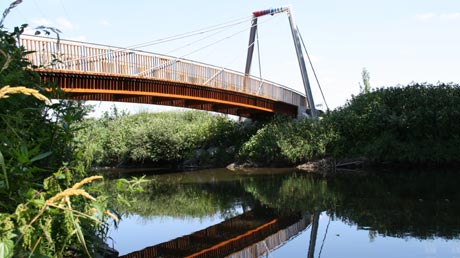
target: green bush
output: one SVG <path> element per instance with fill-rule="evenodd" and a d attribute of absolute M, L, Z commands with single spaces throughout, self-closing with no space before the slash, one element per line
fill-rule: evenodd
<path fill-rule="evenodd" d="M 242 147 L 240 151 L 240 158 L 246 160 L 254 162 L 260 165 L 283 164 L 295 164 L 312 160 L 318 158 L 323 158 L 326 154 L 326 147 L 334 136 L 333 131 L 323 125 L 322 121 L 303 119 L 293 120 L 290 118 L 275 117 L 272 121 L 266 124 L 255 133 Z"/>
<path fill-rule="evenodd" d="M 363 94 L 353 97 L 345 106 L 334 111 L 326 118 L 327 122 L 336 132 L 338 137 L 331 146 L 335 157 L 350 157 L 363 156 L 377 162 L 397 162 L 441 164 L 460 161 L 459 151 L 460 141 L 460 126 L 458 122 L 460 118 L 460 86 L 453 84 L 440 84 L 436 85 L 424 84 L 413 84 L 406 87 L 398 87 L 378 89 L 367 94 Z"/>
<path fill-rule="evenodd" d="M 88 150 L 96 165 L 103 165 L 150 164 L 178 164 L 186 160 L 196 158 L 196 150 L 206 150 L 210 148 L 217 148 L 219 154 L 223 154 L 222 150 L 229 148 L 238 149 L 246 137 L 247 126 L 243 123 L 238 123 L 221 115 L 213 115 L 209 113 L 198 111 L 182 112 L 142 113 L 130 116 L 125 114 L 120 116 L 108 114 L 97 120 L 89 119 L 82 122 L 83 130 L 79 132 L 78 138 L 81 143 L 80 147 Z M 216 165 L 227 165 L 222 163 L 234 158 L 232 153 L 227 154 L 231 156 L 227 158 L 223 156 L 215 157 L 202 156 Z"/>

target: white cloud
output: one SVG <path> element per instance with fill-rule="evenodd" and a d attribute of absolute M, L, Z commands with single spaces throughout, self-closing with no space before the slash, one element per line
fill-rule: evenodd
<path fill-rule="evenodd" d="M 58 18 L 54 21 L 49 20 L 44 18 L 39 18 L 32 20 L 32 26 L 30 27 L 34 28 L 39 26 L 54 27 L 64 32 L 65 31 L 73 30 L 75 26 L 68 20 L 64 18 L 60 17 L 62 18 Z"/>
<path fill-rule="evenodd" d="M 435 13 L 430 12 L 428 13 L 424 13 L 416 14 L 415 18 L 418 20 L 423 20 L 421 21 L 433 19 L 436 15 Z"/>
<path fill-rule="evenodd" d="M 100 26 L 101 25 L 105 27 L 107 27 L 111 25 L 109 21 L 105 20 L 101 20 L 100 22 Z"/>
<path fill-rule="evenodd" d="M 460 12 L 456 12 L 452 13 L 446 13 L 441 15 L 441 19 L 442 18 L 449 20 L 460 20 Z"/>
<path fill-rule="evenodd" d="M 435 19 L 452 20 L 460 20 L 460 12 L 446 13 L 434 13 L 430 12 L 428 13 L 424 13 L 416 14 L 415 18 L 418 20 L 423 21 L 431 20 Z"/>
<path fill-rule="evenodd" d="M 52 22 L 51 21 L 44 18 L 40 18 L 32 20 L 32 25 L 33 27 L 42 26 L 51 26 L 52 24 Z"/>
<path fill-rule="evenodd" d="M 57 25 L 55 26 L 62 31 L 68 30 L 72 30 L 74 27 L 74 26 L 70 21 L 66 19 L 61 17 L 62 18 L 57 18 L 56 21 Z"/>

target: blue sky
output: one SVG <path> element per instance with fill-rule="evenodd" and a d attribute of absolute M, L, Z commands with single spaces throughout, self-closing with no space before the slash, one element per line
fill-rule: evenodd
<path fill-rule="evenodd" d="M 387 0 L 383 1 L 337 0 L 312 1 L 308 0 L 249 0 L 215 1 L 205 0 L 185 1 L 171 0 L 167 1 L 141 0 L 120 1 L 116 0 L 24 0 L 6 19 L 5 26 L 9 28 L 27 22 L 32 28 L 40 25 L 53 26 L 62 30 L 61 38 L 125 47 L 165 38 L 171 36 L 241 19 L 241 23 L 203 40 L 208 34 L 204 34 L 178 41 L 148 46 L 142 50 L 172 55 L 243 71 L 245 62 L 250 25 L 249 21 L 252 11 L 288 5 L 292 7 L 293 13 L 316 70 L 328 104 L 332 108 L 343 105 L 353 94 L 358 94 L 362 68 L 366 68 L 370 73 L 372 87 L 385 87 L 408 84 L 412 82 L 449 82 L 460 83 L 460 0 Z M 264 78 L 286 85 L 304 92 L 286 13 L 259 18 L 259 35 L 261 68 L 259 72 L 257 58 L 253 63 L 252 73 L 257 76 L 261 73 Z M 318 105 L 323 103 L 313 76 L 309 70 L 315 101 Z M 0 10 L 4 10 L 11 1 L 3 0 L 0 4 Z M 219 44 L 196 51 L 204 46 L 220 40 Z"/>

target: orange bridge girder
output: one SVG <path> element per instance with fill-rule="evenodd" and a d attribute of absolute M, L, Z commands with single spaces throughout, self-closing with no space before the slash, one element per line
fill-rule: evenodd
<path fill-rule="evenodd" d="M 67 93 L 64 97 L 68 99 L 79 100 L 111 101 L 163 105 L 197 109 L 252 118 L 272 115 L 276 113 L 296 117 L 298 111 L 298 107 L 292 104 L 241 92 L 219 88 L 159 79 L 122 75 L 113 75 L 75 71 L 38 69 L 42 83 L 47 84 L 54 84 L 63 91 Z M 55 96 L 61 99 L 62 96 Z"/>

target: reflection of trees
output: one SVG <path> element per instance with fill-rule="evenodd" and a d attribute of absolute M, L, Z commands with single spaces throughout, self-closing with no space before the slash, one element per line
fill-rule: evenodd
<path fill-rule="evenodd" d="M 323 180 L 319 180 L 309 175 L 301 174 L 292 174 L 282 178 L 276 178 L 272 180 L 253 180 L 242 182 L 242 184 L 245 190 L 253 195 L 260 203 L 269 207 L 287 210 L 306 211 L 311 212 L 327 210 L 335 206 L 337 202 L 337 196 L 328 190 L 327 185 L 327 181 Z"/>
<path fill-rule="evenodd" d="M 145 218 L 153 216 L 190 217 L 201 218 L 220 213 L 223 218 L 230 218 L 238 214 L 237 207 L 245 205 L 249 205 L 254 201 L 239 185 L 238 181 L 223 182 L 217 183 L 195 183 L 176 181 L 165 181 L 153 180 L 144 187 L 144 191 L 140 192 L 124 191 L 117 191 L 112 181 L 105 185 L 107 190 L 113 198 L 124 200 L 132 200 L 128 202 L 114 202 L 114 209 L 124 216 L 135 214 Z"/>
<path fill-rule="evenodd" d="M 126 215 L 134 213 L 144 217 L 151 216 L 196 217 L 202 217 L 219 213 L 228 218 L 234 216 L 239 205 L 243 208 L 253 208 L 260 205 L 272 208 L 289 211 L 321 211 L 335 206 L 336 196 L 327 191 L 327 182 L 315 179 L 307 174 L 293 174 L 278 175 L 247 176 L 234 177 L 232 181 L 227 178 L 223 181 L 209 182 L 209 180 L 198 180 L 194 182 L 185 178 L 177 178 L 165 180 L 154 179 L 145 188 L 145 192 L 127 192 L 121 193 L 115 189 L 113 183 L 107 184 L 107 190 L 114 198 L 118 195 L 124 199 L 135 200 L 129 203 L 125 203 L 116 207 L 119 212 Z"/>
<path fill-rule="evenodd" d="M 144 192 L 120 193 L 113 188 L 113 183 L 108 184 L 107 190 L 114 198 L 121 197 L 136 201 L 115 207 L 122 215 L 137 214 L 144 217 L 154 216 L 195 217 L 199 218 L 220 213 L 223 218 L 230 218 L 239 213 L 238 209 L 254 208 L 260 205 L 288 212 L 296 211 L 312 213 L 319 211 L 326 211 L 332 216 L 359 227 L 371 230 L 370 238 L 378 234 L 405 237 L 428 238 L 433 237 L 458 238 L 460 223 L 460 193 L 457 189 L 458 176 L 453 173 L 406 173 L 383 173 L 363 176 L 347 174 L 330 177 L 326 179 L 303 173 L 292 173 L 277 175 L 234 175 L 230 178 L 202 178 L 191 180 L 191 178 L 173 178 L 166 180 L 157 178 L 148 184 Z"/>
<path fill-rule="evenodd" d="M 380 234 L 400 237 L 433 238 L 431 237 L 458 238 L 460 225 L 460 198 L 457 184 L 458 176 L 453 173 L 435 173 L 408 172 L 404 173 L 388 173 L 376 175 L 356 176 L 346 175 L 333 178 L 329 180 L 329 190 L 339 193 L 341 202 L 337 209 L 331 211 L 332 215 L 354 224 L 356 223 L 359 227 L 374 230 Z"/>

